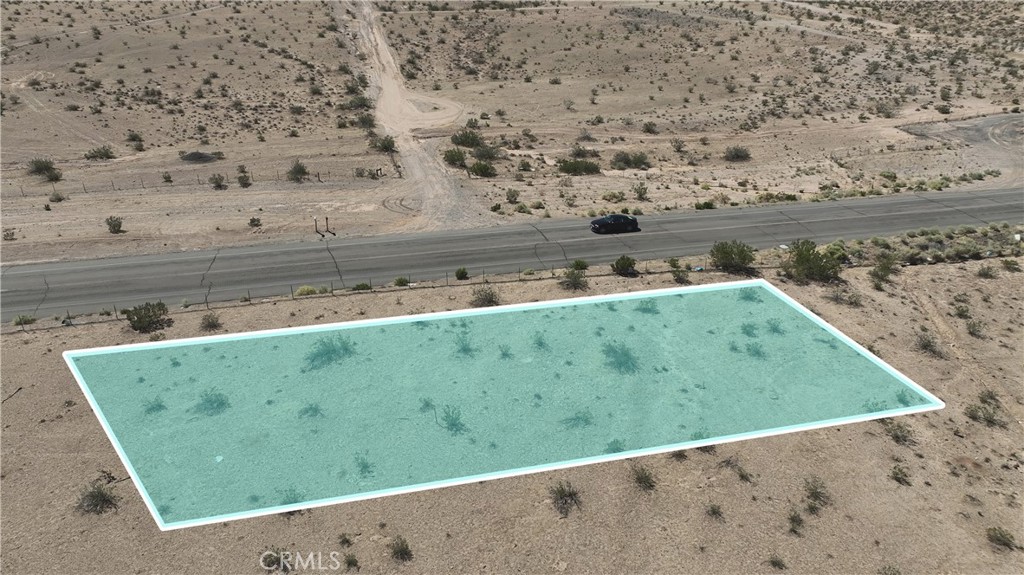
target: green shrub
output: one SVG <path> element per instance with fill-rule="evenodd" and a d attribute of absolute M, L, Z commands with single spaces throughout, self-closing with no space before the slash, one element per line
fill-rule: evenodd
<path fill-rule="evenodd" d="M 1020 265 L 1016 260 L 1008 259 L 1004 259 L 1000 262 L 1004 270 L 1014 273 L 1021 272 L 1022 269 Z"/>
<path fill-rule="evenodd" d="M 397 536 L 394 540 L 387 545 L 392 557 L 397 560 L 402 562 L 406 562 L 413 559 L 413 553 L 407 541 L 401 536 Z"/>
<path fill-rule="evenodd" d="M 650 469 L 640 464 L 634 464 L 631 468 L 631 474 L 635 485 L 643 491 L 648 492 L 653 491 L 656 487 L 657 481 Z"/>
<path fill-rule="evenodd" d="M 782 263 L 782 269 L 786 277 L 801 283 L 806 283 L 810 281 L 829 282 L 839 280 L 840 264 L 838 260 L 827 254 L 818 251 L 815 242 L 808 240 L 797 240 L 791 244 L 788 251 L 789 255 L 788 259 Z"/>
<path fill-rule="evenodd" d="M 708 200 L 703 202 L 695 202 L 694 206 L 696 210 L 703 210 L 716 209 L 716 205 L 712 200 Z"/>
<path fill-rule="evenodd" d="M 213 312 L 202 315 L 200 326 L 202 330 L 211 331 L 221 328 L 222 324 L 219 317 Z"/>
<path fill-rule="evenodd" d="M 941 359 L 945 358 L 945 354 L 939 346 L 937 339 L 931 334 L 923 332 L 918 332 L 916 342 L 916 346 L 918 350 L 932 355 L 937 358 Z"/>
<path fill-rule="evenodd" d="M 104 146 L 89 150 L 85 155 L 85 159 L 91 160 L 106 159 L 114 159 L 115 155 L 109 144 Z"/>
<path fill-rule="evenodd" d="M 224 175 L 220 174 L 212 174 L 208 180 L 215 190 L 222 190 L 227 188 L 226 179 Z"/>
<path fill-rule="evenodd" d="M 455 276 L 457 280 L 466 280 L 469 278 L 469 274 L 465 267 L 460 267 L 455 271 Z"/>
<path fill-rule="evenodd" d="M 473 307 L 488 307 L 500 305 L 500 299 L 495 289 L 490 286 L 484 286 L 473 289 L 472 296 L 470 303 Z"/>
<path fill-rule="evenodd" d="M 118 498 L 107 486 L 97 482 L 82 492 L 76 507 L 81 512 L 86 513 L 101 514 L 109 510 L 118 508 Z"/>
<path fill-rule="evenodd" d="M 251 175 L 243 173 L 237 176 L 237 180 L 239 184 L 243 189 L 251 186 L 252 184 L 251 179 Z"/>
<path fill-rule="evenodd" d="M 29 161 L 29 166 L 28 173 L 31 175 L 44 175 L 55 169 L 53 161 L 49 159 L 39 158 L 35 158 Z"/>
<path fill-rule="evenodd" d="M 750 159 L 751 155 L 749 151 L 746 147 L 738 146 L 731 146 L 726 149 L 724 156 L 726 160 L 731 162 L 746 161 Z"/>
<path fill-rule="evenodd" d="M 293 295 L 297 297 L 308 296 L 317 294 L 317 290 L 314 286 L 305 285 L 300 287 L 294 291 Z"/>
<path fill-rule="evenodd" d="M 123 222 L 122 218 L 112 215 L 105 219 L 105 223 L 108 227 L 108 231 L 113 234 L 119 234 L 124 232 L 122 228 Z"/>
<path fill-rule="evenodd" d="M 399 277 L 394 280 L 394 286 L 399 287 L 407 287 L 410 283 L 409 278 L 405 277 Z"/>
<path fill-rule="evenodd" d="M 571 175 L 590 175 L 599 174 L 601 171 L 599 164 L 593 161 L 578 159 L 569 159 L 567 160 L 559 160 L 558 167 L 561 172 Z"/>
<path fill-rule="evenodd" d="M 578 509 L 582 509 L 579 493 L 568 481 L 562 482 L 561 480 L 557 485 L 549 489 L 549 493 L 552 498 L 554 507 L 562 517 L 567 517 L 574 506 Z"/>
<path fill-rule="evenodd" d="M 991 527 L 986 530 L 987 540 L 996 545 L 1008 548 L 1012 550 L 1018 548 L 1012 533 L 1000 527 Z"/>
<path fill-rule="evenodd" d="M 287 173 L 287 179 L 292 182 L 301 183 L 308 178 L 309 174 L 308 170 L 302 162 L 296 159 Z"/>
<path fill-rule="evenodd" d="M 470 166 L 468 170 L 470 174 L 480 177 L 488 178 L 497 176 L 497 171 L 493 165 L 489 163 L 481 161 L 476 161 Z"/>
<path fill-rule="evenodd" d="M 23 326 L 32 324 L 36 322 L 36 318 L 30 315 L 18 315 L 13 321 L 13 325 L 18 326 Z"/>
<path fill-rule="evenodd" d="M 642 152 L 630 153 L 623 151 L 618 151 L 613 157 L 610 164 L 612 169 L 616 170 L 633 169 L 646 170 L 652 166 L 646 154 Z"/>
<path fill-rule="evenodd" d="M 251 217 L 248 224 L 249 227 L 254 228 L 261 227 L 262 223 L 261 222 L 261 218 L 255 217 Z"/>
<path fill-rule="evenodd" d="M 466 155 L 464 151 L 458 148 L 453 148 L 445 151 L 443 157 L 444 161 L 451 166 L 460 167 L 465 167 Z"/>
<path fill-rule="evenodd" d="M 570 265 L 571 269 L 580 271 L 589 269 L 589 263 L 582 259 L 575 259 Z"/>
<path fill-rule="evenodd" d="M 712 247 L 710 253 L 711 261 L 714 266 L 729 273 L 735 273 L 752 274 L 754 270 L 750 267 L 755 259 L 754 248 L 742 242 L 734 240 L 726 242 L 716 242 Z"/>
<path fill-rule="evenodd" d="M 588 289 L 589 285 L 588 279 L 586 277 L 583 270 L 571 268 L 564 271 L 563 275 L 558 282 L 560 286 L 564 289 L 572 291 L 580 291 Z"/>
<path fill-rule="evenodd" d="M 451 136 L 452 143 L 459 146 L 470 148 L 475 148 L 484 145 L 485 143 L 480 133 L 473 130 L 463 128 Z"/>
<path fill-rule="evenodd" d="M 980 278 L 987 279 L 995 279 L 998 275 L 995 266 L 986 265 L 982 265 L 978 270 L 976 275 Z"/>
<path fill-rule="evenodd" d="M 352 289 L 355 291 L 368 291 L 372 290 L 372 286 L 367 283 L 363 282 L 355 285 Z"/>
<path fill-rule="evenodd" d="M 626 277 L 634 277 L 638 274 L 635 268 L 636 260 L 626 255 L 622 255 L 611 264 L 612 271 L 618 275 Z"/>
<path fill-rule="evenodd" d="M 685 269 L 677 268 L 673 268 L 670 272 L 673 278 L 676 283 L 685 285 L 690 283 L 689 276 L 689 271 Z"/>
<path fill-rule="evenodd" d="M 129 309 L 124 312 L 131 328 L 135 331 L 141 333 L 148 333 L 162 329 L 171 325 L 174 321 L 167 317 L 168 313 L 166 305 L 162 302 L 147 302 Z"/>

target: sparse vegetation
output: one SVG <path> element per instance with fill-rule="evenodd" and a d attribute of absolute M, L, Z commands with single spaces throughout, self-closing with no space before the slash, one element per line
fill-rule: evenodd
<path fill-rule="evenodd" d="M 401 562 L 407 562 L 413 559 L 413 553 L 408 543 L 404 537 L 400 536 L 396 536 L 394 540 L 387 544 L 391 557 Z"/>
<path fill-rule="evenodd" d="M 650 469 L 643 465 L 637 463 L 632 465 L 630 469 L 634 484 L 642 491 L 647 492 L 653 491 L 656 487 L 657 483 L 656 479 Z"/>
<path fill-rule="evenodd" d="M 622 255 L 611 264 L 611 269 L 616 274 L 625 277 L 634 277 L 639 275 L 635 268 L 636 260 L 626 255 Z"/>
<path fill-rule="evenodd" d="M 203 315 L 200 324 L 201 329 L 205 331 L 213 331 L 221 328 L 222 324 L 219 318 L 216 314 L 211 312 Z"/>
<path fill-rule="evenodd" d="M 739 241 L 734 240 L 725 242 L 716 242 L 712 247 L 710 253 L 711 261 L 714 266 L 726 272 L 753 275 L 753 270 L 750 266 L 755 259 L 753 247 Z"/>
<path fill-rule="evenodd" d="M 574 506 L 577 510 L 582 510 L 581 500 L 578 492 L 569 481 L 560 481 L 555 486 L 549 489 L 549 493 L 553 500 L 553 504 L 556 510 L 563 518 L 568 516 Z"/>
<path fill-rule="evenodd" d="M 151 303 L 150 301 L 145 303 L 123 311 L 128 322 L 131 328 L 137 332 L 142 333 L 150 333 L 162 329 L 171 325 L 174 321 L 167 317 L 168 311 L 166 305 L 162 302 Z"/>
<path fill-rule="evenodd" d="M 100 482 L 94 482 L 91 486 L 82 491 L 76 507 L 82 513 L 102 514 L 110 510 L 114 510 L 118 509 L 118 502 L 120 498 L 114 494 L 108 486 Z"/>
<path fill-rule="evenodd" d="M 500 304 L 500 299 L 495 289 L 490 286 L 482 286 L 473 289 L 470 305 L 474 307 L 485 307 L 496 306 Z"/>
<path fill-rule="evenodd" d="M 559 281 L 559 285 L 564 289 L 572 291 L 580 291 L 588 289 L 589 285 L 589 282 L 585 275 L 584 271 L 577 269 L 569 268 L 564 271 L 562 277 Z"/>
<path fill-rule="evenodd" d="M 109 233 L 113 234 L 117 234 L 124 233 L 123 227 L 123 221 L 121 217 L 112 215 L 107 217 L 104 221 L 108 229 Z"/>
<path fill-rule="evenodd" d="M 309 176 L 309 172 L 305 165 L 300 161 L 296 159 L 291 166 L 287 173 L 287 180 L 297 183 L 303 183 Z"/>

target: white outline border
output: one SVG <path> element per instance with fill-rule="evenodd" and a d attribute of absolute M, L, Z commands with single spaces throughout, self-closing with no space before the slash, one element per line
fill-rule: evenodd
<path fill-rule="evenodd" d="M 64 351 L 62 355 L 153 517 L 161 531 L 167 531 L 314 508 L 344 503 L 562 469 L 699 447 L 753 439 L 943 409 L 944 402 L 882 360 L 766 280 L 759 279 L 649 290 L 516 304 L 484 308 L 439 312 L 255 331 L 238 334 L 229 334 Z M 756 286 L 764 288 L 841 341 L 928 400 L 929 404 L 771 429 L 583 458 L 552 464 L 547 464 L 431 482 L 409 486 L 271 507 L 257 510 L 223 514 L 205 518 L 168 523 L 164 521 L 75 364 L 74 358 L 130 350 L 172 348 L 208 342 L 223 342 L 299 333 L 303 334 L 416 321 L 422 321 L 529 310 L 606 301 L 627 301 L 651 296 L 737 289 Z"/>

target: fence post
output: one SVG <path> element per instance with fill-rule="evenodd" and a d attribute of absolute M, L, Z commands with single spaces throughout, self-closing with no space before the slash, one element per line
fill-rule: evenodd
<path fill-rule="evenodd" d="M 87 191 L 84 182 L 82 182 L 83 192 L 83 193 L 87 193 Z"/>
<path fill-rule="evenodd" d="M 111 180 L 112 191 L 116 191 L 116 189 L 113 180 Z"/>
<path fill-rule="evenodd" d="M 116 307 L 116 304 L 113 305 L 113 310 L 115 318 L 115 320 L 119 320 L 118 311 Z"/>
<path fill-rule="evenodd" d="M 446 286 L 450 285 L 449 284 L 449 280 L 448 273 L 446 270 L 445 274 L 446 282 Z"/>
<path fill-rule="evenodd" d="M 333 279 L 330 283 L 331 295 L 333 296 L 335 295 L 334 292 L 335 291 L 333 281 Z"/>
<path fill-rule="evenodd" d="M 293 299 L 294 299 L 294 289 L 291 284 L 289 284 L 290 294 L 290 298 Z"/>

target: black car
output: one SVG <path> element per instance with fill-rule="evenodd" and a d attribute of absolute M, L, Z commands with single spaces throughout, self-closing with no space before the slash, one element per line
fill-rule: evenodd
<path fill-rule="evenodd" d="M 617 232 L 628 232 L 640 230 L 637 219 L 635 217 L 623 214 L 613 214 L 591 221 L 591 230 L 596 233 Z"/>

